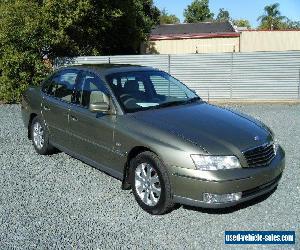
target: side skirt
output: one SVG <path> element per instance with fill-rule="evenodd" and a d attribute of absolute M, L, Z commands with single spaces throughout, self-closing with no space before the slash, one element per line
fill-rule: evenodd
<path fill-rule="evenodd" d="M 56 148 L 63 152 L 93 167 L 98 169 L 115 178 L 122 181 L 123 179 L 123 173 L 121 173 L 112 169 L 111 168 L 99 163 L 92 160 L 82 155 L 76 153 L 66 148 L 51 141 L 50 144 L 54 146 Z"/>

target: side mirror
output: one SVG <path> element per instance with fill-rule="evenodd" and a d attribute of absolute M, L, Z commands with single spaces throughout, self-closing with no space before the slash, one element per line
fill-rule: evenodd
<path fill-rule="evenodd" d="M 109 104 L 105 102 L 97 102 L 95 103 L 91 103 L 89 106 L 89 110 L 94 113 L 100 113 L 98 112 L 104 113 L 108 113 L 108 112 L 110 109 Z"/>

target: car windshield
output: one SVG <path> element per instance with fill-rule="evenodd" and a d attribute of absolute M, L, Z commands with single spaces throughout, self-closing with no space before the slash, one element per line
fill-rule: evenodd
<path fill-rule="evenodd" d="M 165 72 L 159 71 L 138 71 L 134 72 L 130 72 L 114 73 L 107 76 L 106 79 L 111 88 L 124 110 L 128 113 L 151 109 L 157 109 L 167 107 L 169 106 L 182 105 L 200 100 L 199 97 L 182 83 Z"/>

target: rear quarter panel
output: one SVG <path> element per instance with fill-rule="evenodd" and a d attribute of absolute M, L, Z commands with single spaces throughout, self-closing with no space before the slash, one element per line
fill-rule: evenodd
<path fill-rule="evenodd" d="M 30 119 L 31 114 L 34 114 L 39 115 L 41 111 L 41 100 L 42 102 L 41 92 L 39 87 L 29 87 L 28 90 L 25 91 L 22 97 L 21 104 L 21 109 L 22 117 L 25 127 L 29 127 L 28 126 Z"/>

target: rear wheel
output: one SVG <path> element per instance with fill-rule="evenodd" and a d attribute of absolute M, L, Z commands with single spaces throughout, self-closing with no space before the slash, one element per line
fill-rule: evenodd
<path fill-rule="evenodd" d="M 49 142 L 49 134 L 46 127 L 44 122 L 43 121 L 40 117 L 36 116 L 32 121 L 31 126 L 31 131 L 30 129 L 31 134 L 31 138 L 33 143 L 34 149 L 35 147 L 36 152 L 42 155 L 46 155 L 51 154 L 53 153 L 55 149 L 54 148 Z"/>
<path fill-rule="evenodd" d="M 174 206 L 172 199 L 171 187 L 167 171 L 165 167 L 161 161 L 158 156 L 151 152 L 146 151 L 140 154 L 134 158 L 131 162 L 131 184 L 135 198 L 139 205 L 146 211 L 151 214 L 157 215 L 164 214 L 170 211 Z"/>

